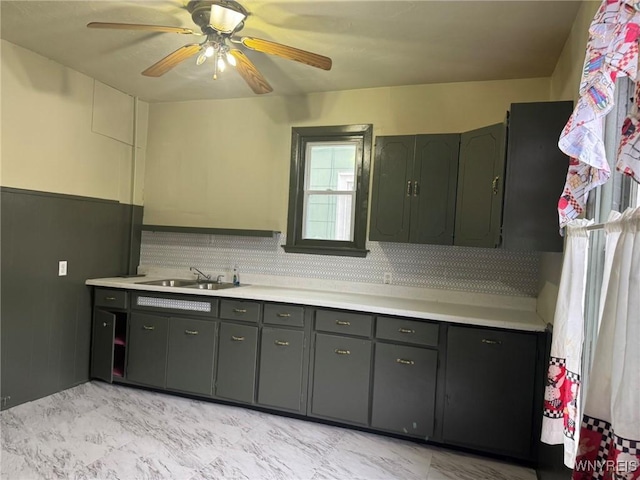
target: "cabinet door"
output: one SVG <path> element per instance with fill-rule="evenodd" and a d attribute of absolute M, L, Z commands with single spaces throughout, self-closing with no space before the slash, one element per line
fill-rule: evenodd
<path fill-rule="evenodd" d="M 100 379 L 110 383 L 113 381 L 114 345 L 116 315 L 110 312 L 96 309 L 94 315 L 92 337 L 91 364 L 91 377 Z"/>
<path fill-rule="evenodd" d="M 417 135 L 416 140 L 415 162 L 413 178 L 414 182 L 411 204 L 411 217 L 410 240 L 413 243 L 452 245 L 454 232 L 456 199 L 456 191 L 458 171 L 458 159 L 460 139 L 460 134 L 438 134 L 434 135 Z"/>
<path fill-rule="evenodd" d="M 545 102 L 512 104 L 509 122 L 507 161 L 503 223 L 503 247 L 509 249 L 563 252 L 563 240 L 559 233 L 557 211 L 558 200 L 563 188 L 570 159 L 558 147 L 558 137 L 572 112 L 573 102 Z"/>
<path fill-rule="evenodd" d="M 377 241 L 398 242 L 408 242 L 409 238 L 410 211 L 413 185 L 412 181 L 415 146 L 415 136 L 376 137 L 373 187 L 369 239 Z"/>
<path fill-rule="evenodd" d="M 375 353 L 371 427 L 378 428 L 411 436 L 428 437 L 433 434 L 437 361 L 437 354 L 435 350 L 381 343 L 377 343 Z"/>
<path fill-rule="evenodd" d="M 261 342 L 260 367 L 258 398 L 258 404 L 282 408 L 298 412 L 302 410 L 303 357 L 304 353 L 304 331 L 278 328 L 263 327 Z"/>
<path fill-rule="evenodd" d="M 505 124 L 498 124 L 461 134 L 455 230 L 454 239 L 455 245 L 485 247 L 493 248 L 499 245 L 500 239 L 501 216 L 503 193 L 503 179 L 505 160 Z"/>
<path fill-rule="evenodd" d="M 155 315 L 133 313 L 131 316 L 128 346 L 127 379 L 136 382 L 147 385 L 165 388 L 168 328 L 168 318 Z"/>
<path fill-rule="evenodd" d="M 212 391 L 215 342 L 215 332 L 216 322 L 209 320 L 202 320 L 182 318 L 170 318 L 168 349 L 167 374 L 167 388 L 207 395 L 211 395 Z"/>
<path fill-rule="evenodd" d="M 448 331 L 443 432 L 443 441 L 451 443 L 527 459 L 531 452 L 534 415 L 541 414 L 533 411 L 536 355 L 536 336 L 531 334 L 451 326 Z"/>
<path fill-rule="evenodd" d="M 371 357 L 371 341 L 361 339 L 321 334 L 316 334 L 315 345 L 315 359 L 313 375 L 313 387 L 311 412 L 315 415 L 364 425 L 368 424 Z"/>
<path fill-rule="evenodd" d="M 221 322 L 219 340 L 219 347 L 217 367 L 216 395 L 221 397 L 253 404 L 254 398 L 256 367 L 258 326 L 242 325 Z"/>

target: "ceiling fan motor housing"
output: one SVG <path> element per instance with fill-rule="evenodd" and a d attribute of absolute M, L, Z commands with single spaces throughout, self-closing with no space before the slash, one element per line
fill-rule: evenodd
<path fill-rule="evenodd" d="M 247 17 L 250 13 L 237 2 L 233 0 L 190 0 L 186 7 L 191 14 L 193 22 L 200 27 L 203 33 L 208 35 L 218 33 L 218 32 L 211 24 L 211 8 L 213 4 L 223 8 L 235 11 Z M 234 28 L 233 33 L 240 31 L 244 25 L 244 21 L 242 21 Z"/>

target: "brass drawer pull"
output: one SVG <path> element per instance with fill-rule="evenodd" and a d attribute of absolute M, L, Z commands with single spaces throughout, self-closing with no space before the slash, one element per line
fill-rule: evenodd
<path fill-rule="evenodd" d="M 408 360 L 400 358 L 397 358 L 396 360 L 396 364 L 397 363 L 405 365 L 413 365 L 416 363 L 412 360 Z"/>
<path fill-rule="evenodd" d="M 242 314 L 247 313 L 247 310 L 245 309 L 234 308 L 233 311 L 235 313 L 240 313 Z"/>
<path fill-rule="evenodd" d="M 349 326 L 352 324 L 348 321 L 336 320 L 336 325 L 345 326 Z"/>
<path fill-rule="evenodd" d="M 155 330 L 155 326 L 143 325 L 143 329 L 149 331 Z"/>
<path fill-rule="evenodd" d="M 411 196 L 412 188 L 411 183 L 413 182 L 409 181 L 407 183 L 407 193 L 406 191 L 407 196 Z"/>
<path fill-rule="evenodd" d="M 244 341 L 245 339 L 245 337 L 243 336 L 238 336 L 232 335 L 231 338 L 234 341 Z"/>
<path fill-rule="evenodd" d="M 287 341 L 281 341 L 277 340 L 273 343 L 278 346 L 289 346 L 289 342 Z"/>
<path fill-rule="evenodd" d="M 492 185 L 492 190 L 494 195 L 497 195 L 498 191 L 498 186 L 500 178 L 500 176 L 496 176 L 493 180 Z"/>
<path fill-rule="evenodd" d="M 414 334 L 415 332 L 416 331 L 412 329 L 400 328 L 399 327 L 398 332 L 405 334 Z"/>
<path fill-rule="evenodd" d="M 420 189 L 418 180 L 417 182 L 416 180 L 414 183 L 414 189 L 413 193 L 414 197 L 420 196 L 419 195 Z"/>
<path fill-rule="evenodd" d="M 107 301 L 115 301 L 116 299 L 116 297 L 115 297 L 107 296 L 109 297 L 104 297 L 104 300 Z"/>
<path fill-rule="evenodd" d="M 188 335 L 198 335 L 199 333 L 198 331 L 192 330 L 185 330 L 184 333 Z"/>
<path fill-rule="evenodd" d="M 487 339 L 482 339 L 482 343 L 493 345 L 499 345 L 503 342 L 497 340 Z"/>
<path fill-rule="evenodd" d="M 335 352 L 336 354 L 341 355 L 349 355 L 352 353 L 348 350 L 340 349 L 336 349 Z"/>
<path fill-rule="evenodd" d="M 287 318 L 291 317 L 291 314 L 289 313 L 278 313 L 277 316 L 281 318 Z"/>

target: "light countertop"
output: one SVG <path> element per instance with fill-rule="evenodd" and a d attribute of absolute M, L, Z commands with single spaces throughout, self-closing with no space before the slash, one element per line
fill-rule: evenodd
<path fill-rule="evenodd" d="M 474 305 L 429 299 L 407 298 L 388 296 L 275 286 L 255 285 L 247 285 L 226 289 L 209 291 L 184 287 L 167 287 L 139 284 L 135 282 L 155 280 L 168 277 L 142 277 L 130 278 L 115 277 L 86 280 L 86 284 L 93 286 L 165 293 L 183 294 L 287 303 L 374 313 L 375 314 L 433 320 L 454 323 L 510 329 L 524 331 L 545 331 L 546 325 L 533 309 L 509 308 L 497 306 Z"/>

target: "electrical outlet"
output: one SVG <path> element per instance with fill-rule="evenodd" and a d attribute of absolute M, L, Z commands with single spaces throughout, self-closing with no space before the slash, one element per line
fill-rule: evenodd
<path fill-rule="evenodd" d="M 67 274 L 67 261 L 59 261 L 58 277 L 59 276 L 66 276 Z"/>
<path fill-rule="evenodd" d="M 390 272 L 385 272 L 383 278 L 383 283 L 386 284 L 391 284 L 392 282 L 392 273 Z"/>

